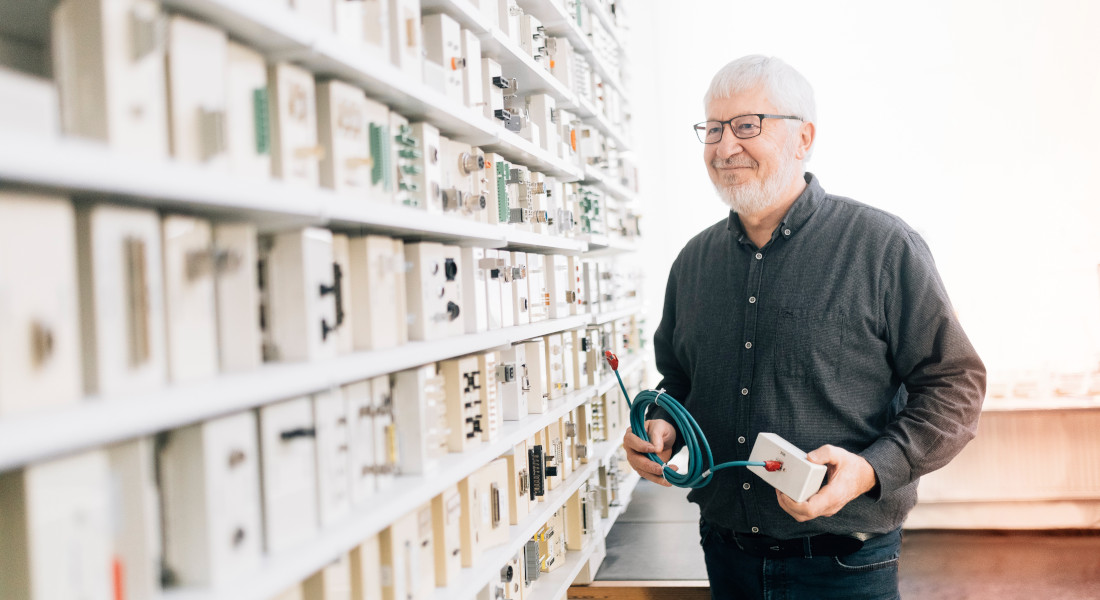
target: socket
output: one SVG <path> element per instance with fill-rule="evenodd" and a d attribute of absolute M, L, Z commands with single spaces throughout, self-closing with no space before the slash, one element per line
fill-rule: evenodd
<path fill-rule="evenodd" d="M 826 471 L 826 466 L 812 463 L 808 461 L 804 452 L 774 433 L 760 432 L 757 437 L 749 457 L 749 461 L 778 461 L 783 463 L 781 470 L 769 473 L 765 467 L 749 466 L 749 470 L 774 487 L 787 495 L 797 502 L 804 502 L 821 488 Z"/>

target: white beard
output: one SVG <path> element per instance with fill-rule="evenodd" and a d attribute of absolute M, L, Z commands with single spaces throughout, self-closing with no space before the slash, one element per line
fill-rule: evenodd
<path fill-rule="evenodd" d="M 783 199 L 781 194 L 791 183 L 795 176 L 801 172 L 801 162 L 793 155 L 798 140 L 792 136 L 783 152 L 784 159 L 778 171 L 765 179 L 746 183 L 730 185 L 714 184 L 720 198 L 735 213 L 749 215 L 758 214 Z M 756 167 L 757 163 L 749 159 L 739 159 L 735 156 L 728 161 L 714 159 L 713 166 L 722 166 L 724 162 Z"/>

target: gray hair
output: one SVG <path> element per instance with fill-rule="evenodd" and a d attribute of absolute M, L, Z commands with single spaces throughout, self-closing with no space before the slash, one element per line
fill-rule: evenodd
<path fill-rule="evenodd" d="M 812 87 L 803 75 L 779 58 L 760 55 L 749 55 L 737 59 L 727 64 L 715 74 L 704 97 L 704 109 L 714 99 L 725 98 L 751 90 L 759 85 L 763 85 L 769 99 L 780 113 L 798 116 L 805 122 L 816 122 L 816 106 Z M 800 122 L 790 121 L 792 127 L 797 126 Z"/>

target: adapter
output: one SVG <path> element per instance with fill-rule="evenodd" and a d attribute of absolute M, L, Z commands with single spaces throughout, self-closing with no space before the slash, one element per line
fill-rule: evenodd
<path fill-rule="evenodd" d="M 803 502 L 820 489 L 826 472 L 826 466 L 809 462 L 805 453 L 776 434 L 760 432 L 757 437 L 749 457 L 749 462 L 758 462 L 777 461 L 782 463 L 782 468 L 771 473 L 766 467 L 750 466 L 747 468 L 765 481 L 797 502 Z"/>

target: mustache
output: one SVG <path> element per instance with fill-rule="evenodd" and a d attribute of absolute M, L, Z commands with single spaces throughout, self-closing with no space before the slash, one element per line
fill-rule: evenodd
<path fill-rule="evenodd" d="M 711 166 L 717 169 L 720 168 L 729 168 L 742 167 L 755 168 L 758 164 L 750 158 L 738 156 L 734 156 L 727 159 L 714 158 L 711 162 Z"/>

